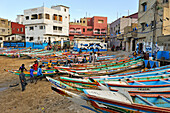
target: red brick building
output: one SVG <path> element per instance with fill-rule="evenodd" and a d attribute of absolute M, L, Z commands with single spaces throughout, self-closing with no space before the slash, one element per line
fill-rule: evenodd
<path fill-rule="evenodd" d="M 11 22 L 11 34 L 5 37 L 5 41 L 20 41 L 25 40 L 25 25 L 20 24 L 13 22 Z"/>
<path fill-rule="evenodd" d="M 12 35 L 13 34 L 24 34 L 25 36 L 25 25 L 20 24 L 13 22 L 11 22 Z"/>
<path fill-rule="evenodd" d="M 107 34 L 107 17 L 93 16 L 95 17 L 89 18 L 81 18 L 79 22 L 79 20 L 76 22 L 70 22 L 69 29 L 69 36 L 70 40 L 72 40 L 77 36 L 86 37 L 90 37 L 101 38 L 106 36 Z"/>

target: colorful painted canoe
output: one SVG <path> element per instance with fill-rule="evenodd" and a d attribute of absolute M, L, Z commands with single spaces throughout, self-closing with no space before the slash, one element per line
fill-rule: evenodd
<path fill-rule="evenodd" d="M 149 73 L 149 75 L 152 74 L 166 74 L 169 70 L 170 72 L 170 65 L 166 65 L 168 66 L 157 67 L 159 68 L 148 69 L 144 71 L 138 71 L 126 73 L 118 74 L 111 75 L 99 76 L 93 76 L 89 78 L 92 78 L 96 80 L 111 80 L 113 78 L 114 79 L 116 77 L 122 77 L 122 79 L 126 79 L 126 77 L 131 78 L 137 75 L 138 76 L 145 76 L 146 74 L 146 77 Z M 88 79 L 89 77 L 84 77 L 82 78 Z"/>
<path fill-rule="evenodd" d="M 68 91 L 63 87 L 62 86 L 58 86 L 56 87 L 52 86 L 52 90 L 63 96 L 67 97 L 67 98 L 81 106 L 91 110 L 97 113 L 102 113 L 100 112 L 107 113 L 105 112 L 119 113 L 140 112 L 153 113 L 158 112 L 162 112 L 169 113 L 170 111 L 169 107 L 168 109 L 170 103 L 169 98 L 166 98 L 162 96 L 152 97 L 142 97 L 138 95 L 135 95 L 135 97 L 132 97 L 126 92 L 121 91 L 117 92 L 106 91 L 98 90 L 84 90 L 86 96 L 82 96 Z"/>
<path fill-rule="evenodd" d="M 78 76 L 89 76 L 98 75 L 102 75 L 111 74 L 119 72 L 126 70 L 137 68 L 142 66 L 143 64 L 143 60 L 139 59 L 141 60 L 138 60 L 122 64 L 122 65 L 113 66 L 105 68 L 96 69 L 92 70 L 94 69 L 90 70 L 78 70 L 80 71 L 74 70 L 69 69 L 71 70 L 59 69 L 57 70 L 62 73 L 66 73 Z"/>
<path fill-rule="evenodd" d="M 57 70 L 55 69 L 45 69 L 47 70 L 43 70 L 42 74 L 43 72 L 43 76 L 52 76 L 57 74 Z M 22 72 L 21 71 L 17 70 L 4 70 L 11 73 L 12 73 L 16 75 L 18 75 Z M 26 77 L 30 77 L 30 72 L 28 71 L 24 71 L 24 73 Z M 33 76 L 37 76 L 37 72 L 35 70 L 33 74 L 35 75 Z"/>

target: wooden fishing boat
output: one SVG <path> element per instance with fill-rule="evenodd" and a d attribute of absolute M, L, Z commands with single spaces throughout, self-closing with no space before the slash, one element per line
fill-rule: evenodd
<path fill-rule="evenodd" d="M 128 112 L 149 112 L 147 113 L 154 112 L 163 112 L 168 113 L 170 112 L 169 105 L 170 103 L 169 98 L 163 97 L 164 96 L 150 97 L 148 96 L 142 97 L 138 95 L 135 95 L 135 97 L 131 97 L 127 92 L 123 91 L 116 92 L 97 90 L 84 90 L 84 94 L 85 92 L 86 96 L 77 95 L 77 94 L 65 90 L 65 87 L 59 85 L 59 86 L 56 87 L 52 86 L 52 90 L 53 90 L 59 94 L 66 97 L 72 101 L 80 105 L 81 106 L 91 110 L 98 113 L 101 112 L 105 113 L 108 112 Z M 93 109 L 92 107 L 93 105 Z"/>
<path fill-rule="evenodd" d="M 126 70 L 133 69 L 139 67 L 143 65 L 143 61 L 141 60 L 142 59 L 138 60 L 130 62 L 115 66 L 113 66 L 105 68 L 96 69 L 88 70 L 82 70 L 76 71 L 78 70 L 72 70 L 70 69 L 66 70 L 58 69 L 59 72 L 64 73 L 72 74 L 78 76 L 83 76 L 87 75 L 85 76 L 101 75 L 111 74 L 119 72 Z"/>
<path fill-rule="evenodd" d="M 114 61 L 113 59 L 113 62 L 103 63 L 98 63 L 94 65 L 95 64 L 87 65 L 89 66 L 75 67 L 74 66 L 72 67 L 58 66 L 54 66 L 54 68 L 64 70 L 85 70 L 94 69 L 105 68 L 113 66 L 115 66 L 130 62 L 131 61 L 135 61 L 135 59 L 123 59 L 125 60 Z"/>
<path fill-rule="evenodd" d="M 95 90 L 84 90 L 84 92 L 90 101 L 94 108 L 95 108 L 103 112 L 135 112 L 156 113 L 169 113 L 170 111 L 170 98 L 166 98 L 162 96 L 152 97 L 143 97 L 139 95 L 134 95 L 136 96 L 132 97 L 127 93 L 123 91 L 113 92 L 109 91 Z"/>
<path fill-rule="evenodd" d="M 55 69 L 45 69 L 47 70 L 42 70 L 43 76 L 52 76 L 57 74 L 57 70 Z M 16 75 L 18 75 L 22 72 L 21 71 L 17 70 L 7 70 L 3 69 L 6 71 L 12 73 Z M 28 71 L 24 71 L 24 73 L 26 77 L 30 77 L 30 72 Z M 34 76 L 37 76 L 37 71 L 35 71 L 33 72 Z"/>
<path fill-rule="evenodd" d="M 99 76 L 94 76 L 89 78 L 92 78 L 96 80 L 111 80 L 113 78 L 114 79 L 116 77 L 123 77 L 120 79 L 124 79 L 125 78 L 126 80 L 126 76 L 130 78 L 132 75 L 132 77 L 135 76 L 143 76 L 147 75 L 145 76 L 152 74 L 166 74 L 168 70 L 169 72 L 170 68 L 170 65 L 166 65 L 168 66 L 157 67 L 159 68 L 148 69 L 144 71 L 138 71 L 126 73 L 118 74 L 111 75 Z M 88 79 L 89 77 L 84 77 L 82 78 Z"/>

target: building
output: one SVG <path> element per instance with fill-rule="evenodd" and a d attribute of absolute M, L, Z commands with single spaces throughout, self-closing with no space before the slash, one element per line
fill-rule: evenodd
<path fill-rule="evenodd" d="M 0 47 L 3 47 L 3 41 L 5 40 L 5 36 L 12 34 L 11 33 L 11 22 L 7 20 L 9 19 L 6 19 L 0 18 Z"/>
<path fill-rule="evenodd" d="M 50 8 L 45 7 L 41 7 L 30 9 L 24 10 L 24 16 L 22 15 L 18 15 L 16 20 L 17 20 L 18 23 L 23 23 L 25 26 L 25 32 L 26 42 L 32 42 L 36 43 L 51 42 L 57 41 L 62 39 L 67 40 L 69 35 L 69 7 L 68 7 L 61 5 L 56 5 L 58 6 L 53 6 Z"/>
<path fill-rule="evenodd" d="M 5 41 L 25 41 L 25 26 L 24 25 L 13 22 L 11 22 L 11 34 L 6 36 L 5 39 Z"/>
<path fill-rule="evenodd" d="M 138 25 L 137 23 L 131 23 L 131 26 L 126 26 L 124 29 L 124 38 L 123 43 L 124 41 L 126 45 L 125 46 L 125 51 L 130 52 L 135 51 L 136 47 L 136 43 L 135 42 L 137 37 L 137 33 Z"/>
<path fill-rule="evenodd" d="M 107 35 L 107 17 L 93 16 L 95 17 L 89 18 L 90 17 L 81 18 L 80 21 L 78 20 L 74 22 L 70 22 L 69 29 L 69 36 L 70 40 L 74 40 L 72 39 L 81 37 L 84 38 L 88 37 L 95 38 L 105 38 Z"/>
<path fill-rule="evenodd" d="M 128 16 L 123 16 L 120 18 L 116 20 L 110 24 L 110 31 L 111 45 L 110 44 L 111 48 L 114 44 L 115 48 L 117 46 L 121 46 L 126 47 L 126 41 L 122 41 L 124 40 L 124 31 L 125 27 L 133 25 L 131 24 L 134 23 L 138 23 L 138 13 L 133 14 Z"/>
<path fill-rule="evenodd" d="M 150 51 L 154 50 L 154 46 L 157 42 L 159 46 L 165 46 L 169 43 L 170 39 L 170 38 L 168 35 L 170 35 L 170 26 L 169 28 L 170 22 L 169 23 L 170 15 L 170 4 L 168 0 L 139 0 L 139 4 L 138 19 L 138 38 L 136 41 L 136 43 L 139 47 L 139 51 L 147 51 L 152 52 Z M 169 42 L 167 38 L 169 37 Z M 164 39 L 166 40 L 163 40 Z"/>

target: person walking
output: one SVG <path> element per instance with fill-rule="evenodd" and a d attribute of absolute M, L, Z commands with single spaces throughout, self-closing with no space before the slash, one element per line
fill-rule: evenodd
<path fill-rule="evenodd" d="M 25 76 L 24 71 L 25 69 L 27 72 L 27 69 L 26 69 L 24 64 L 22 64 L 22 66 L 18 69 L 22 72 L 19 74 L 20 84 L 21 82 L 22 91 L 26 90 L 25 89 L 26 84 L 27 85 Z"/>
<path fill-rule="evenodd" d="M 37 76 L 35 78 L 35 85 L 37 83 L 38 79 L 43 79 L 41 78 L 43 74 L 42 73 L 42 68 L 41 70 L 42 66 L 43 65 L 40 65 L 37 71 Z"/>
<path fill-rule="evenodd" d="M 34 70 L 32 65 L 31 67 L 30 72 L 30 83 L 33 83 L 34 75 L 33 74 Z"/>
<path fill-rule="evenodd" d="M 92 53 L 90 53 L 89 59 L 89 63 L 92 63 L 93 59 Z"/>

